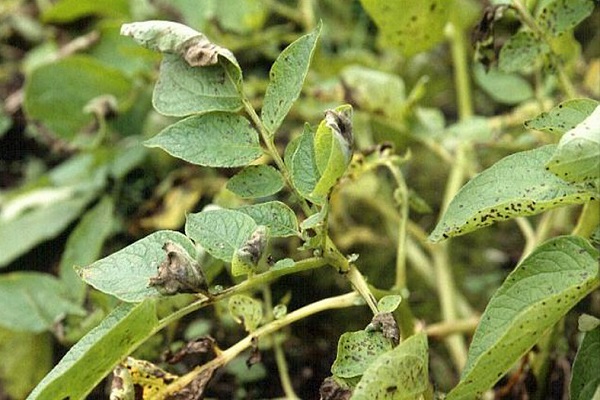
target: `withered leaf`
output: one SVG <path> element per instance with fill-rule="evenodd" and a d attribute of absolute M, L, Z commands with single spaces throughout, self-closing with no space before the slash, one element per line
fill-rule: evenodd
<path fill-rule="evenodd" d="M 173 364 L 180 362 L 186 355 L 195 354 L 202 354 L 210 352 L 214 352 L 215 347 L 216 343 L 215 339 L 210 336 L 204 336 L 187 343 L 180 349 L 174 354 L 168 354 L 166 358 L 166 362 Z"/>
<path fill-rule="evenodd" d="M 154 286 L 162 295 L 173 295 L 179 293 L 208 293 L 208 287 L 204 273 L 201 267 L 182 247 L 175 243 L 171 242 L 166 242 L 162 249 L 167 253 L 166 258 L 158 267 L 158 275 L 149 279 L 149 286 Z"/>
<path fill-rule="evenodd" d="M 399 345 L 400 335 L 399 328 L 395 319 L 394 318 L 392 313 L 386 312 L 380 312 L 375 315 L 370 323 L 368 328 L 382 332 L 384 336 L 391 341 L 394 346 Z"/>

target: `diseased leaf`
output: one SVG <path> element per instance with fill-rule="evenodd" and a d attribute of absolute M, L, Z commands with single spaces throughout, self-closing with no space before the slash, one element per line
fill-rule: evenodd
<path fill-rule="evenodd" d="M 121 361 L 124 356 L 130 353 L 153 334 L 155 329 L 158 325 L 154 300 L 150 299 L 138 304 L 123 303 L 116 308 L 96 327 L 70 349 L 61 360 L 39 384 L 27 398 L 27 400 L 70 399 L 82 399 Z"/>
<path fill-rule="evenodd" d="M 221 209 L 217 210 L 204 211 L 197 213 L 188 215 L 185 227 L 186 236 L 187 235 L 202 246 L 210 254 L 214 257 L 230 263 L 234 254 L 246 241 L 256 229 L 257 225 L 253 219 L 248 215 L 242 212 L 234 210 Z"/>
<path fill-rule="evenodd" d="M 563 135 L 551 159 L 547 162 L 546 166 L 548 170 L 560 178 L 572 183 L 581 182 L 587 182 L 595 184 L 599 190 L 598 182 L 600 182 L 600 106 L 598 106 L 592 114 L 574 128 Z"/>
<path fill-rule="evenodd" d="M 147 298 L 159 295 L 158 289 L 150 284 L 150 279 L 157 276 L 158 266 L 168 258 L 162 247 L 169 241 L 177 244 L 187 251 L 192 258 L 196 257 L 195 247 L 187 237 L 178 232 L 165 230 L 156 232 L 102 259 L 82 268 L 78 268 L 77 272 L 84 281 L 95 288 L 105 293 L 110 294 L 126 302 L 140 302 Z"/>
<path fill-rule="evenodd" d="M 539 61 L 541 56 L 547 54 L 550 50 L 549 46 L 544 41 L 539 38 L 531 31 L 520 31 L 513 35 L 502 47 L 499 54 L 499 62 L 498 66 L 500 70 L 508 73 L 520 71 L 525 68 L 535 66 Z"/>
<path fill-rule="evenodd" d="M 600 357 L 596 356 L 600 353 L 600 325 L 590 331 L 586 332 L 577 352 L 573 365 L 569 390 L 571 400 L 595 400 L 594 396 L 600 389 L 600 376 L 597 371 L 600 371 Z"/>
<path fill-rule="evenodd" d="M 267 165 L 252 165 L 245 168 L 229 180 L 226 188 L 243 198 L 252 198 L 265 197 L 277 193 L 282 189 L 284 184 L 282 175 L 279 171 L 272 167 Z"/>
<path fill-rule="evenodd" d="M 362 376 L 367 368 L 381 355 L 393 348 L 392 342 L 388 339 L 380 331 L 363 331 L 347 332 L 341 335 L 338 342 L 336 358 L 330 370 L 334 376 L 342 378 L 352 378 Z"/>
<path fill-rule="evenodd" d="M 264 225 L 259 225 L 253 232 L 249 238 L 245 241 L 241 247 L 237 249 L 231 262 L 231 273 L 234 277 L 252 273 L 257 271 L 259 265 L 265 254 L 265 250 L 267 246 L 269 237 L 269 229 Z"/>
<path fill-rule="evenodd" d="M 591 14 L 594 8 L 594 4 L 593 0 L 554 0 L 548 2 L 537 17 L 538 23 L 548 32 L 555 36 L 561 35 L 568 30 L 573 28 Z"/>
<path fill-rule="evenodd" d="M 554 153 L 557 145 L 548 145 L 543 147 L 510 155 L 501 160 L 469 181 L 456 195 L 429 238 L 432 241 L 436 242 L 447 238 L 464 234 L 489 225 L 495 222 L 517 217 L 537 214 L 545 210 L 571 204 L 582 204 L 594 197 L 594 193 L 567 183 L 545 169 L 546 164 Z"/>
<path fill-rule="evenodd" d="M 542 113 L 536 117 L 523 123 L 527 129 L 534 129 L 550 133 L 562 134 L 574 128 L 592 113 L 599 103 L 595 100 L 583 98 L 584 99 L 574 99 L 563 102 L 551 109 L 550 111 Z"/>
<path fill-rule="evenodd" d="M 471 344 L 467 362 L 458 385 L 449 394 L 447 400 L 474 399 L 501 378 L 545 333 L 552 326 L 589 293 L 600 286 L 597 261 L 599 253 L 583 238 L 576 236 L 562 236 L 547 241 L 534 250 L 506 279 L 487 305 Z"/>
<path fill-rule="evenodd" d="M 428 366 L 428 351 L 427 338 L 424 333 L 418 333 L 405 340 L 395 348 L 377 358 L 367 369 L 354 391 L 352 400 L 368 400 L 372 399 L 393 400 L 406 400 L 419 399 L 429 389 Z"/>
<path fill-rule="evenodd" d="M 259 144 L 258 134 L 247 119 L 239 115 L 221 112 L 215 112 L 202 115 L 189 117 L 169 126 L 157 135 L 145 142 L 146 146 L 160 148 L 174 156 L 195 164 L 214 167 L 234 167 L 247 165 L 262 155 L 262 150 Z"/>
<path fill-rule="evenodd" d="M 260 325 L 263 315 L 262 304 L 258 301 L 246 295 L 234 295 L 229 299 L 228 306 L 229 311 L 234 319 L 239 323 L 243 323 L 246 330 L 251 333 Z"/>
<path fill-rule="evenodd" d="M 444 27 L 448 21 L 451 2 L 439 0 L 424 0 L 420 1 L 404 0 L 361 0 L 362 5 L 379 29 L 383 44 L 399 48 L 404 55 L 410 56 L 427 50 L 444 40 Z"/>
<path fill-rule="evenodd" d="M 265 126 L 270 133 L 274 134 L 281 124 L 295 101 L 299 97 L 316 45 L 321 29 L 321 24 L 312 32 L 299 38 L 282 51 L 274 63 L 269 74 L 270 80 L 266 90 L 263 106 L 261 113 L 261 118 Z"/>
<path fill-rule="evenodd" d="M 246 214 L 253 218 L 257 225 L 266 225 L 269 229 L 269 235 L 273 237 L 285 237 L 298 235 L 298 222 L 297 217 L 293 210 L 284 203 L 277 201 L 273 201 L 247 206 L 238 208 L 237 210 Z"/>

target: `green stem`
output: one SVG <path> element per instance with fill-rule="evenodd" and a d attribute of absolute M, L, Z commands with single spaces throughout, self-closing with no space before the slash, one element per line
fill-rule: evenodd
<path fill-rule="evenodd" d="M 585 238 L 589 238 L 593 233 L 600 223 L 600 200 L 591 200 L 586 203 L 579 217 L 578 222 L 572 234 L 581 236 Z"/>
<path fill-rule="evenodd" d="M 385 164 L 392 174 L 396 182 L 401 198 L 399 217 L 396 259 L 396 276 L 394 288 L 398 289 L 404 289 L 407 287 L 406 266 L 406 249 L 407 225 L 409 214 L 409 206 L 408 189 L 401 171 L 397 164 L 395 164 L 389 161 Z"/>
<path fill-rule="evenodd" d="M 468 65 L 467 48 L 464 31 L 460 30 L 454 24 L 449 23 L 446 29 L 449 37 L 450 41 L 454 71 L 454 79 L 456 87 L 459 119 L 464 120 L 470 118 L 473 114 L 473 109 Z"/>

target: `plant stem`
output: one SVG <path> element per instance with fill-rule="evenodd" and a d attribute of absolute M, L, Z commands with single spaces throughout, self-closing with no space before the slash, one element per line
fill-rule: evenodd
<path fill-rule="evenodd" d="M 453 23 L 449 23 L 446 28 L 447 35 L 449 36 L 454 70 L 454 78 L 456 89 L 459 119 L 464 120 L 473 116 L 473 110 L 468 65 L 467 49 L 464 32 L 456 27 Z"/>
<path fill-rule="evenodd" d="M 471 318 L 462 320 L 458 320 L 451 322 L 443 322 L 435 324 L 430 325 L 425 328 L 425 331 L 428 336 L 442 338 L 451 335 L 461 333 L 470 333 L 474 332 L 477 326 L 480 321 L 480 317 L 471 317 Z"/>
<path fill-rule="evenodd" d="M 600 223 L 600 200 L 592 200 L 587 202 L 584 206 L 582 211 L 580 215 L 576 226 L 572 233 L 573 235 L 577 235 L 581 236 L 585 238 L 589 238 Z"/>
<path fill-rule="evenodd" d="M 396 276 L 394 288 L 399 289 L 404 289 L 407 287 L 406 266 L 406 247 L 407 225 L 409 214 L 409 206 L 408 189 L 401 171 L 398 165 L 388 160 L 385 164 L 392 174 L 396 182 L 401 199 L 400 200 L 400 206 L 397 243 L 396 260 Z"/>
<path fill-rule="evenodd" d="M 211 371 L 213 371 L 228 363 L 252 345 L 253 339 L 262 337 L 273 333 L 284 327 L 314 314 L 331 309 L 345 308 L 358 305 L 359 296 L 354 292 L 343 295 L 324 299 L 303 307 L 288 314 L 280 319 L 272 321 L 261 327 L 229 348 L 223 351 L 214 359 L 182 376 L 152 396 L 150 400 L 162 400 L 180 391 L 202 374 Z"/>

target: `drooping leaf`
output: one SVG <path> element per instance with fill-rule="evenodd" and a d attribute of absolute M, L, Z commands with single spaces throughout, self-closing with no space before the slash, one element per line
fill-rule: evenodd
<path fill-rule="evenodd" d="M 123 303 L 116 308 L 95 328 L 71 348 L 61 360 L 39 384 L 27 398 L 27 400 L 68 399 L 83 399 L 108 374 L 123 357 L 131 352 L 152 335 L 158 324 L 154 300 L 149 299 L 139 304 Z"/>
<path fill-rule="evenodd" d="M 600 353 L 600 325 L 593 329 L 593 330 L 586 332 L 577 352 L 573 365 L 569 389 L 571 400 L 594 400 L 596 395 L 600 390 L 600 376 L 597 371 L 600 371 L 600 357 L 596 356 Z"/>
<path fill-rule="evenodd" d="M 234 254 L 246 241 L 257 228 L 256 222 L 248 215 L 242 212 L 234 210 L 220 209 L 222 210 L 210 210 L 188 215 L 185 227 L 186 236 L 187 235 L 202 246 L 210 254 L 214 257 L 230 263 Z"/>
<path fill-rule="evenodd" d="M 534 129 L 550 133 L 563 134 L 572 129 L 588 117 L 599 104 L 596 100 L 582 98 L 584 99 L 574 99 L 563 102 L 551 109 L 550 111 L 542 113 L 536 117 L 523 123 L 527 129 Z"/>
<path fill-rule="evenodd" d="M 498 66 L 500 70 L 508 73 L 520 71 L 525 68 L 531 67 L 537 64 L 542 56 L 548 53 L 550 49 L 546 43 L 530 31 L 520 31 L 511 37 L 501 48 L 499 56 L 499 62 Z"/>
<path fill-rule="evenodd" d="M 226 188 L 243 198 L 255 198 L 268 196 L 276 193 L 282 189 L 284 184 L 282 175 L 279 171 L 272 167 L 267 165 L 252 165 L 245 168 L 229 180 Z"/>
<path fill-rule="evenodd" d="M 474 78 L 478 85 L 494 100 L 503 104 L 518 104 L 533 97 L 533 90 L 530 83 L 523 77 L 515 73 L 508 73 L 500 71 L 494 68 L 486 71 L 482 65 L 476 64 L 474 67 Z"/>
<path fill-rule="evenodd" d="M 253 205 L 241 207 L 237 209 L 253 218 L 257 225 L 266 225 L 269 229 L 269 235 L 273 237 L 284 237 L 298 235 L 298 220 L 296 215 L 292 209 L 282 202 L 276 201 L 272 201 Z"/>
<path fill-rule="evenodd" d="M 265 126 L 270 133 L 274 134 L 281 124 L 295 101 L 299 97 L 316 45 L 321 29 L 321 24 L 314 31 L 301 37 L 288 46 L 277 58 L 272 67 L 269 75 L 270 80 L 266 90 L 263 106 L 261 113 L 261 118 Z"/>
<path fill-rule="evenodd" d="M 318 198 L 311 195 L 315 187 L 320 176 L 315 160 L 314 141 L 314 134 L 309 130 L 305 129 L 302 135 L 296 141 L 292 141 L 288 147 L 293 144 L 294 148 L 288 163 L 290 169 L 292 182 L 300 194 L 305 198 L 319 204 L 323 202 L 323 198 Z"/>
<path fill-rule="evenodd" d="M 342 334 L 338 342 L 336 358 L 331 368 L 331 372 L 334 376 L 342 378 L 352 378 L 362 376 L 367 368 L 381 355 L 393 348 L 392 342 L 388 339 L 380 331 L 364 331 L 348 332 Z"/>
<path fill-rule="evenodd" d="M 449 394 L 447 400 L 475 398 L 481 393 L 489 388 L 543 336 L 546 331 L 558 321 L 583 298 L 600 285 L 597 260 L 599 253 L 584 239 L 577 236 L 562 236 L 547 241 L 534 250 L 508 277 L 487 305 L 471 344 L 467 362 L 458 385 Z"/>
<path fill-rule="evenodd" d="M 403 400 L 418 399 L 429 390 L 428 365 L 428 351 L 427 338 L 424 333 L 418 333 L 408 338 L 395 348 L 377 358 L 367 369 L 356 387 L 352 397 L 353 400 L 367 400 L 371 399 L 394 400 Z"/>
<path fill-rule="evenodd" d="M 95 288 L 105 293 L 110 294 L 126 302 L 140 302 L 147 298 L 160 295 L 157 288 L 150 285 L 150 279 L 157 276 L 159 265 L 168 257 L 163 247 L 168 242 L 172 242 L 177 244 L 187 251 L 192 258 L 196 258 L 196 251 L 194 246 L 188 238 L 178 232 L 170 231 L 158 231 L 102 259 L 82 268 L 78 268 L 77 272 L 84 281 Z"/>
<path fill-rule="evenodd" d="M 594 9 L 594 4 L 593 0 L 554 0 L 548 2 L 540 12 L 537 18 L 538 23 L 548 32 L 555 36 L 559 36 L 568 30 L 573 28 L 591 14 Z"/>
<path fill-rule="evenodd" d="M 552 157 L 546 165 L 548 170 L 568 182 L 589 182 L 597 185 L 600 180 L 600 106 L 598 106 L 592 114 L 574 128 L 563 135 Z"/>
<path fill-rule="evenodd" d="M 378 27 L 384 44 L 399 48 L 405 56 L 410 56 L 427 50 L 444 40 L 444 28 L 449 18 L 449 12 L 453 2 L 438 0 L 425 0 L 421 1 L 401 0 L 361 0 L 362 5 Z"/>
<path fill-rule="evenodd" d="M 548 145 L 543 147 L 510 155 L 501 160 L 469 181 L 456 195 L 429 238 L 435 242 L 454 236 L 458 236 L 489 225 L 495 222 L 517 217 L 537 214 L 545 210 L 571 204 L 582 204 L 594 197 L 594 193 L 567 183 L 545 169 L 546 164 L 554 153 L 557 145 Z"/>
<path fill-rule="evenodd" d="M 16 331 L 24 331 L 36 333 L 49 329 L 62 317 L 67 314 L 84 315 L 85 311 L 77 304 L 72 301 L 67 293 L 69 289 L 51 275 L 34 272 L 13 272 L 0 277 L 0 317 L 0 326 Z"/>
<path fill-rule="evenodd" d="M 239 115 L 221 112 L 215 112 L 202 115 L 189 117 L 169 126 L 157 135 L 145 142 L 146 146 L 160 148 L 174 156 L 195 164 L 214 167 L 234 167 L 247 165 L 262 155 L 262 150 L 259 144 L 258 134 L 247 119 Z"/>
<path fill-rule="evenodd" d="M 262 304 L 258 301 L 246 295 L 234 295 L 229 299 L 228 306 L 229 311 L 234 319 L 240 323 L 243 323 L 246 331 L 253 332 L 261 323 L 263 315 Z"/>

